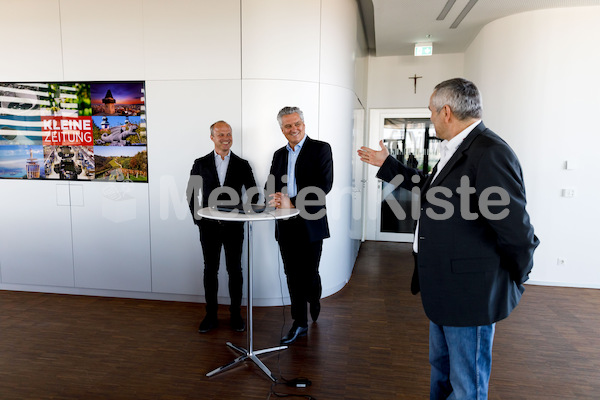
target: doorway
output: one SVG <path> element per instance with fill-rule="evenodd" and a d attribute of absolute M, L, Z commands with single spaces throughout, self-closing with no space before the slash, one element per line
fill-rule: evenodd
<path fill-rule="evenodd" d="M 392 156 L 405 165 L 419 170 L 426 174 L 430 172 L 440 157 L 440 146 L 441 140 L 436 137 L 435 129 L 429 118 L 429 109 L 408 109 L 406 110 L 372 110 L 371 117 L 371 136 L 376 138 L 377 144 L 375 148 L 379 148 L 378 140 L 383 140 L 384 145 Z M 376 182 L 375 195 L 372 200 L 376 210 L 376 221 L 374 235 L 369 235 L 375 240 L 406 242 L 413 242 L 414 222 L 412 208 L 418 200 L 415 194 L 403 188 L 397 187 L 373 177 Z"/>

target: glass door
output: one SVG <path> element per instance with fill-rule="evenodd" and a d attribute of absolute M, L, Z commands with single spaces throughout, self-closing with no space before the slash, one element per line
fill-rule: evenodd
<path fill-rule="evenodd" d="M 415 168 L 428 174 L 440 158 L 440 152 L 439 148 L 441 140 L 436 137 L 434 127 L 429 118 L 405 116 L 385 116 L 382 120 L 380 136 L 390 155 L 408 167 Z M 415 222 L 414 215 L 418 215 L 418 210 L 412 211 L 413 203 L 417 206 L 418 197 L 408 190 L 398 187 L 394 188 L 392 184 L 380 181 L 378 185 L 378 202 L 379 206 L 377 240 L 412 242 Z"/>

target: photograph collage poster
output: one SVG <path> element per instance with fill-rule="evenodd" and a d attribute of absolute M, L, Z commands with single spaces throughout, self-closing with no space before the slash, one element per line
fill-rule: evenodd
<path fill-rule="evenodd" d="M 0 179 L 42 179 L 129 182 L 148 182 L 147 142 L 144 82 L 130 82 L 0 83 Z"/>

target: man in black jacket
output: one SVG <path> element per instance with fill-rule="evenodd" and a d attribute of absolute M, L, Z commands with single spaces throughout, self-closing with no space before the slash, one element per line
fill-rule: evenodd
<path fill-rule="evenodd" d="M 358 153 L 362 161 L 380 167 L 376 177 L 408 189 L 421 191 L 420 217 L 416 228 L 413 249 L 415 253 L 415 269 L 411 286 L 414 295 L 420 291 L 425 312 L 430 320 L 429 353 L 431 368 L 430 399 L 487 399 L 495 323 L 507 317 L 519 302 L 533 264 L 533 253 L 539 243 L 526 210 L 525 188 L 520 163 L 509 145 L 481 122 L 482 107 L 480 92 L 472 82 L 459 78 L 438 83 L 431 97 L 429 107 L 437 137 L 443 139 L 441 159 L 428 176 L 413 168 L 407 167 L 390 156 L 381 141 L 379 152 L 362 146 Z"/>
<path fill-rule="evenodd" d="M 281 339 L 281 344 L 291 344 L 301 336 L 305 336 L 308 329 L 307 304 L 308 302 L 312 319 L 316 321 L 320 312 L 320 300 L 322 289 L 319 269 L 323 240 L 330 236 L 326 212 L 325 198 L 333 186 L 333 164 L 331 146 L 327 143 L 309 138 L 305 133 L 304 115 L 298 107 L 284 107 L 278 114 L 277 118 L 282 132 L 288 141 L 287 145 L 277 150 L 273 157 L 269 179 L 274 179 L 274 187 L 269 188 L 271 182 L 267 182 L 266 195 L 270 196 L 270 205 L 280 208 L 299 208 L 300 215 L 287 220 L 278 220 L 276 226 L 276 238 L 279 244 L 287 280 L 291 301 L 291 314 L 294 321 L 289 333 Z"/>
<path fill-rule="evenodd" d="M 204 284 L 206 303 L 206 315 L 199 327 L 199 332 L 204 333 L 218 326 L 217 309 L 218 275 L 221 247 L 225 250 L 226 265 L 229 278 L 228 288 L 231 300 L 230 311 L 230 321 L 232 329 L 240 332 L 245 330 L 245 324 L 240 312 L 243 281 L 241 265 L 241 257 L 244 238 L 244 222 L 229 222 L 199 218 L 196 214 L 198 208 L 197 196 L 199 191 L 202 197 L 202 207 L 209 207 L 209 202 L 232 201 L 242 202 L 242 187 L 247 190 L 256 186 L 255 180 L 249 162 L 232 153 L 232 129 L 225 121 L 218 121 L 210 127 L 210 137 L 214 144 L 214 151 L 201 158 L 196 159 L 191 170 L 188 186 L 188 199 L 194 222 L 199 227 L 200 237 L 204 258 Z M 237 195 L 237 200 L 233 193 L 226 193 L 232 189 Z"/>

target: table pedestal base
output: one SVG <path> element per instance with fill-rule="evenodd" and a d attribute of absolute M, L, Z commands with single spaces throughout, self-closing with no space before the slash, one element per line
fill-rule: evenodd
<path fill-rule="evenodd" d="M 242 355 L 231 362 L 216 369 L 206 374 L 207 378 L 216 374 L 229 369 L 244 361 L 249 360 L 253 362 L 274 382 L 276 382 L 276 378 L 271 372 L 256 356 L 262 354 L 287 349 L 289 346 L 280 346 L 267 349 L 254 351 L 253 348 L 253 316 L 252 312 L 253 304 L 253 266 L 252 251 L 253 229 L 253 220 L 272 220 L 288 218 L 298 214 L 299 210 L 283 209 L 268 213 L 242 216 L 238 215 L 237 221 L 247 221 L 247 255 L 248 267 L 247 290 L 247 350 L 231 343 L 227 341 L 228 346 Z M 227 220 L 228 214 L 223 213 L 221 218 L 216 217 L 211 210 L 206 208 L 199 211 L 199 215 L 205 217 L 215 219 Z"/>
<path fill-rule="evenodd" d="M 216 374 L 227 370 L 237 365 L 238 364 L 247 360 L 253 361 L 273 382 L 277 381 L 275 377 L 267 367 L 259 360 L 257 356 L 265 353 L 287 349 L 287 346 L 281 346 L 260 350 L 250 352 L 245 349 L 235 345 L 230 342 L 225 343 L 231 348 L 242 355 L 231 362 L 216 369 L 206 374 L 207 377 L 210 377 Z"/>

